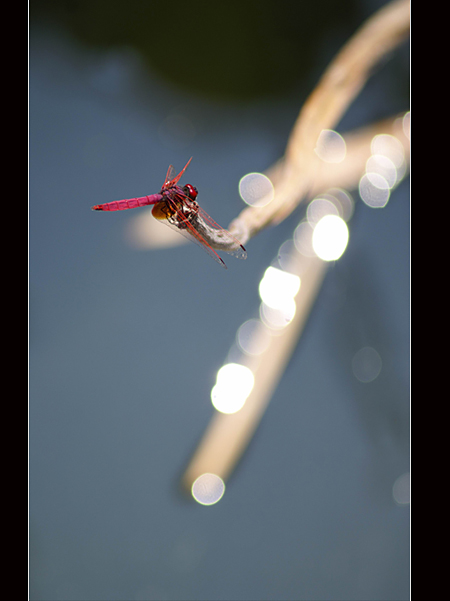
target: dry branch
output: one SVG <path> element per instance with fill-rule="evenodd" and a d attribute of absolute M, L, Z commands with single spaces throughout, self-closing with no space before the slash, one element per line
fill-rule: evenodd
<path fill-rule="evenodd" d="M 350 104 L 360 91 L 370 75 L 375 65 L 398 45 L 407 38 L 409 30 L 409 0 L 397 0 L 384 7 L 366 21 L 337 55 L 302 108 L 290 136 L 282 164 L 282 172 L 275 183 L 275 193 L 274 200 L 264 208 L 245 208 L 230 225 L 229 229 L 243 243 L 271 224 L 278 223 L 288 216 L 310 191 L 317 188 L 316 178 L 320 166 L 314 151 L 321 130 L 334 128 Z"/>
<path fill-rule="evenodd" d="M 314 194 L 332 186 L 354 188 L 364 171 L 365 163 L 371 152 L 371 141 L 375 135 L 383 133 L 395 135 L 404 147 L 405 157 L 409 158 L 409 140 L 399 125 L 402 119 L 397 116 L 345 136 L 347 153 L 345 161 L 337 165 L 323 164 L 313 152 L 321 130 L 334 128 L 369 76 L 374 65 L 401 42 L 407 36 L 409 28 L 409 0 L 396 0 L 379 11 L 364 24 L 336 57 L 303 107 L 295 124 L 283 157 L 266 172 L 275 186 L 275 199 L 263 208 L 245 208 L 229 227 L 243 243 L 270 224 L 276 223 L 288 216 L 307 194 Z M 196 478 L 207 472 L 214 473 L 224 479 L 228 477 L 245 448 L 259 422 L 297 342 L 326 272 L 327 264 L 316 257 L 306 258 L 295 252 L 290 272 L 301 274 L 301 292 L 296 299 L 297 307 L 295 317 L 282 333 L 272 337 L 269 347 L 250 367 L 255 376 L 255 385 L 242 409 L 235 414 L 227 415 L 216 412 L 181 481 L 188 490 Z"/>

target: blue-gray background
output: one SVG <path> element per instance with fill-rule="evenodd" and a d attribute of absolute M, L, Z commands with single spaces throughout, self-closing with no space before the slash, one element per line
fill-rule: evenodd
<path fill-rule="evenodd" d="M 250 241 L 245 263 L 226 256 L 228 271 L 222 269 L 194 245 L 140 252 L 127 245 L 123 232 L 133 213 L 102 214 L 89 211 L 92 204 L 157 192 L 170 162 L 179 170 L 194 155 L 186 180 L 200 188 L 202 205 L 224 227 L 243 208 L 236 187 L 243 173 L 263 170 L 281 156 L 299 108 L 333 55 L 361 22 L 383 3 L 373 0 L 298 2 L 244 2 L 248 12 L 241 16 L 236 3 L 52 2 L 33 0 L 30 12 L 30 598 L 46 600 L 160 600 L 405 599 L 409 597 L 409 508 L 395 504 L 391 487 L 409 468 L 409 185 L 403 181 L 384 210 L 371 210 L 360 203 L 351 222 L 349 247 L 341 260 L 330 269 L 304 333 L 255 436 L 217 505 L 203 508 L 181 492 L 179 479 L 213 412 L 208 395 L 240 324 L 255 315 L 258 305 L 257 285 L 264 271 L 298 221 L 299 213 Z M 344 131 L 408 108 L 408 51 L 404 48 L 375 74 L 338 127 Z M 362 346 L 376 347 L 384 364 L 378 379 L 362 385 L 352 374 L 351 359 Z M 183 138 L 165 131 L 172 115 L 185 115 L 193 127 Z"/>

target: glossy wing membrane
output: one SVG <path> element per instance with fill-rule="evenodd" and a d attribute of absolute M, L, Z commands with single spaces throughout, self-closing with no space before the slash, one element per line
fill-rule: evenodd
<path fill-rule="evenodd" d="M 195 243 L 209 254 L 210 257 L 212 258 L 224 268 L 227 269 L 225 262 L 223 260 L 212 247 L 211 248 L 199 233 L 186 221 L 186 227 L 182 229 L 174 224 L 169 222 L 168 220 L 161 220 L 161 223 L 163 223 L 173 230 L 180 234 L 188 240 Z"/>
<path fill-rule="evenodd" d="M 164 183 L 162 187 L 162 190 L 166 189 L 169 187 L 170 187 L 172 178 L 174 178 L 175 170 L 173 166 L 174 165 L 170 165 L 168 169 Z"/>
<path fill-rule="evenodd" d="M 175 168 L 171 165 L 169 166 L 164 183 L 162 189 L 164 190 L 176 185 L 186 170 L 192 160 L 192 156 L 179 174 L 175 177 Z"/>
<path fill-rule="evenodd" d="M 215 232 L 219 240 L 216 248 L 225 252 L 239 259 L 247 259 L 247 253 L 244 247 L 230 232 L 219 225 L 200 207 L 198 207 L 198 212 L 203 221 L 205 222 L 212 232 Z"/>

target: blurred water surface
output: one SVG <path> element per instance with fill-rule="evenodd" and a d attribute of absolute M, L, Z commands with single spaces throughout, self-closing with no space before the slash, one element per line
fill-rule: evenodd
<path fill-rule="evenodd" d="M 149 69 L 137 48 L 86 46 L 55 19 L 33 19 L 30 36 L 30 599 L 407 599 L 409 592 L 409 512 L 397 482 L 407 482 L 409 451 L 409 186 L 405 180 L 393 193 L 385 209 L 374 210 L 360 204 L 350 225 L 350 240 L 346 253 L 330 270 L 301 341 L 255 437 L 217 506 L 201 507 L 178 491 L 181 474 L 213 412 L 209 392 L 240 325 L 256 314 L 259 280 L 285 238 L 292 236 L 299 214 L 250 241 L 246 262 L 226 258 L 229 269 L 224 271 L 194 245 L 139 252 L 128 243 L 125 232 L 134 212 L 107 214 L 90 212 L 92 204 L 158 192 L 170 162 L 179 170 L 193 156 L 185 180 L 200 188 L 199 203 L 224 227 L 242 208 L 237 186 L 244 173 L 263 170 L 280 157 L 302 101 L 339 45 L 331 39 L 311 50 L 312 73 L 282 97 L 242 103 L 220 102 L 168 83 Z M 395 77 L 400 61 L 375 76 L 344 120 L 345 130 L 405 108 Z M 171 23 L 148 32 L 154 43 L 170 44 Z M 377 370 L 360 361 L 372 348 L 381 362 Z M 186 29 L 187 43 L 201 46 L 202 36 Z M 363 3 L 361 11 L 366 17 L 378 4 Z M 182 59 L 173 68 L 183 71 Z"/>

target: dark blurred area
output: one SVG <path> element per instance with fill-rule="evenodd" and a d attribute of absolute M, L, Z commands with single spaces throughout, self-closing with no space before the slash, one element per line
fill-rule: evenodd
<path fill-rule="evenodd" d="M 217 2 L 205 0 L 162 2 L 157 1 L 89 0 L 54 1 L 50 0 L 32 0 L 30 7 L 31 27 L 39 18 L 49 19 L 63 27 L 81 43 L 98 48 L 108 49 L 126 46 L 133 48 L 142 56 L 148 67 L 166 81 L 193 93 L 220 101 L 249 101 L 263 97 L 281 97 L 297 88 L 300 82 L 308 77 L 315 62 L 317 44 L 331 31 L 353 32 L 361 20 L 360 4 L 354 0 L 322 0 L 315 2 L 300 0 L 262 1 L 254 0 Z"/>

